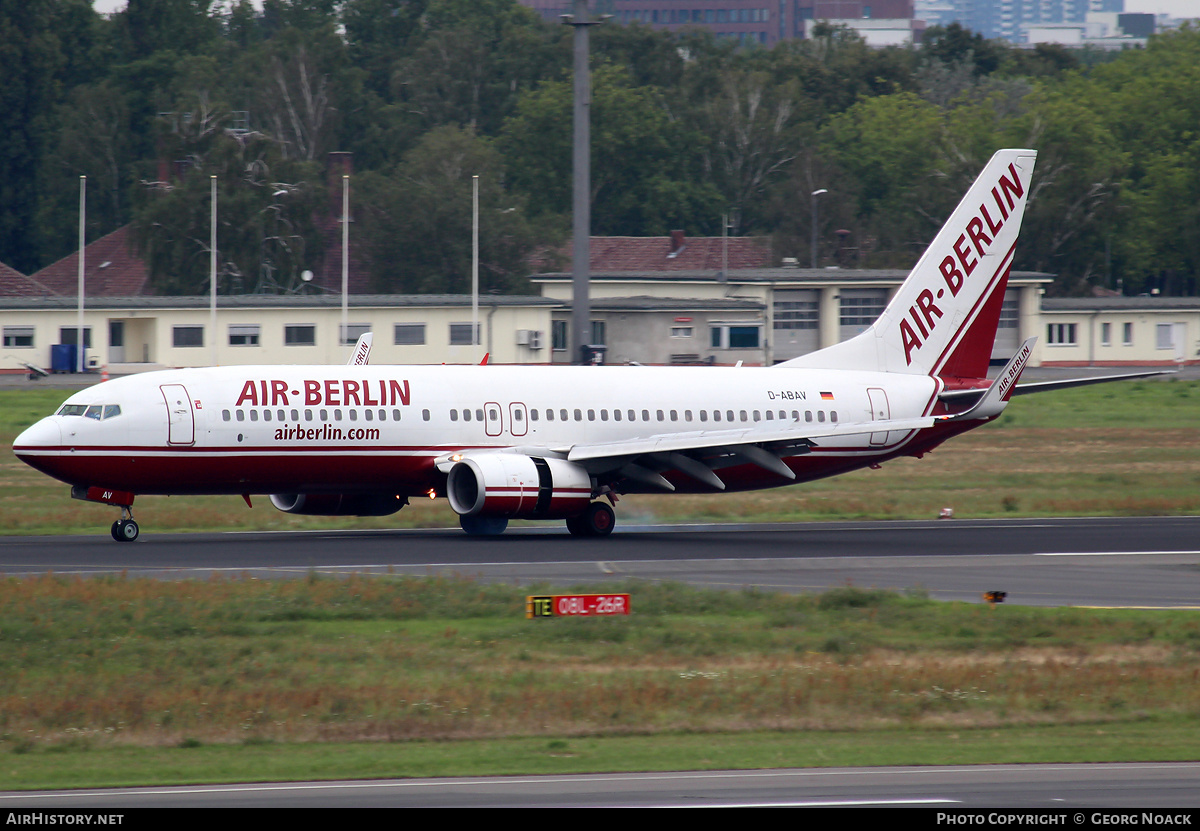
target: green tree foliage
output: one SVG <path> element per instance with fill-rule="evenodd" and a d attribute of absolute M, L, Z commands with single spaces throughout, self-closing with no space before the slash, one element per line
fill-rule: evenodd
<path fill-rule="evenodd" d="M 189 161 L 167 181 L 140 190 L 133 226 L 135 243 L 147 263 L 154 289 L 161 294 L 204 294 L 208 289 L 211 270 L 211 181 L 217 177 L 217 289 L 223 294 L 296 292 L 301 287 L 301 272 L 319 267 L 321 251 L 314 219 L 324 192 L 317 167 L 285 157 L 279 144 L 262 134 L 229 130 L 227 113 L 176 125 L 176 130 L 163 138 Z"/>
<path fill-rule="evenodd" d="M 506 294 L 528 291 L 528 258 L 537 243 L 544 241 L 526 219 L 523 200 L 506 193 L 504 161 L 491 142 L 465 129 L 449 125 L 430 130 L 393 171 L 369 173 L 359 177 L 357 196 L 370 247 L 374 281 L 378 291 L 406 293 L 466 293 L 471 291 L 472 177 L 479 176 L 480 291 Z"/>
<path fill-rule="evenodd" d="M 625 70 L 609 66 L 594 71 L 591 113 L 591 190 L 593 233 L 613 235 L 659 235 L 675 228 L 696 229 L 718 223 L 725 203 L 715 185 L 700 174 L 695 149 L 708 139 L 669 115 L 660 89 L 634 86 Z M 501 144 L 509 163 L 514 186 L 538 201 L 537 214 L 568 214 L 572 197 L 572 86 L 570 80 L 543 84 L 538 90 L 521 98 L 515 115 L 505 126 Z"/>
<path fill-rule="evenodd" d="M 313 258 L 315 186 L 330 151 L 352 152 L 368 247 L 379 253 L 378 285 L 408 292 L 461 289 L 469 250 L 464 222 L 471 170 L 479 170 L 491 214 L 485 213 L 485 284 L 498 291 L 522 286 L 521 255 L 565 229 L 571 204 L 571 30 L 509 0 L 134 0 L 109 18 L 94 13 L 88 0 L 28 0 L 0 6 L 0 260 L 29 273 L 75 248 L 79 175 L 88 177 L 88 239 L 110 232 L 133 219 L 161 291 L 193 291 L 207 280 L 207 175 L 216 170 L 230 225 L 221 244 L 223 288 L 290 291 L 298 269 Z M 1081 293 L 1100 283 L 1134 292 L 1196 293 L 1200 256 L 1200 30 L 1186 27 L 1152 38 L 1147 48 L 1111 53 L 1043 45 L 1030 49 L 985 39 L 957 25 L 929 29 L 924 47 L 873 49 L 849 28 L 817 23 L 808 39 L 745 46 L 693 29 L 676 32 L 610 21 L 592 29 L 592 217 L 597 234 L 719 233 L 723 213 L 735 218 L 735 233 L 773 234 L 778 254 L 808 260 L 813 218 L 809 193 L 822 187 L 819 238 L 825 263 L 837 243 L 842 265 L 908 265 L 918 255 L 985 160 L 1000 146 L 1033 146 L 1040 156 L 1016 266 L 1056 273 L 1055 293 Z M 164 170 L 190 170 L 163 189 Z"/>

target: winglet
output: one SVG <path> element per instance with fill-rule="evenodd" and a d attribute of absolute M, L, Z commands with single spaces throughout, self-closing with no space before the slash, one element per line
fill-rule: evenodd
<path fill-rule="evenodd" d="M 363 366 L 368 364 L 373 340 L 373 335 L 370 331 L 360 335 L 351 358 L 348 362 L 348 365 L 355 366 Z"/>
<path fill-rule="evenodd" d="M 1031 337 L 1024 342 L 1000 373 L 978 402 L 968 410 L 952 417 L 952 420 L 983 419 L 999 415 L 1004 409 L 1015 388 L 1020 375 L 1031 357 L 1037 337 Z"/>

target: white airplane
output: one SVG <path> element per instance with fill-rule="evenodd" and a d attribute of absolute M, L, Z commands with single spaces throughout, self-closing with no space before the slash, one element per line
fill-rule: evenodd
<path fill-rule="evenodd" d="M 952 436 L 981 425 L 1001 414 L 1032 351 L 1027 340 L 994 382 L 985 378 L 1036 157 L 1034 150 L 997 151 L 874 325 L 843 343 L 768 368 L 367 366 L 370 342 L 360 342 L 347 366 L 249 366 L 166 370 L 117 379 L 81 391 L 18 437 L 13 450 L 24 462 L 72 486 L 72 496 L 118 506 L 122 517 L 111 526 L 114 539 L 130 542 L 140 535 L 131 508 L 137 494 L 243 494 L 269 494 L 274 507 L 293 514 L 388 515 L 416 496 L 446 496 L 468 534 L 502 534 L 510 518 L 563 519 L 574 535 L 599 536 L 613 531 L 616 495 L 634 492 L 704 492 L 761 489 L 822 478 L 905 456 L 920 456 Z M 1096 382 L 1087 380 L 1034 385 L 1039 388 Z"/>

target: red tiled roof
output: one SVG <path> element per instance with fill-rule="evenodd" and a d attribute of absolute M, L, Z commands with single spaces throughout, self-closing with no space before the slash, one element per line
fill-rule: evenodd
<path fill-rule="evenodd" d="M 131 228 L 127 225 L 87 245 L 85 251 L 84 266 L 85 296 L 90 297 L 130 297 L 154 293 L 149 283 L 144 261 L 134 253 L 129 236 Z M 69 255 L 35 273 L 32 277 L 56 295 L 71 296 L 78 294 L 78 252 Z"/>
<path fill-rule="evenodd" d="M 727 242 L 728 269 L 766 268 L 773 265 L 770 239 L 765 237 L 695 237 L 689 238 L 679 235 L 682 244 L 674 256 L 670 256 L 673 249 L 673 237 L 592 237 L 590 247 L 590 270 L 594 272 L 615 271 L 715 271 L 723 268 L 723 248 Z M 570 269 L 570 243 L 556 253 L 565 260 L 564 268 Z M 535 263 L 535 268 L 542 264 L 550 265 L 549 258 L 542 257 L 542 263 Z"/>
<path fill-rule="evenodd" d="M 0 263 L 0 296 L 20 297 L 43 296 L 54 294 L 48 287 L 38 281 L 19 272 L 4 263 Z"/>

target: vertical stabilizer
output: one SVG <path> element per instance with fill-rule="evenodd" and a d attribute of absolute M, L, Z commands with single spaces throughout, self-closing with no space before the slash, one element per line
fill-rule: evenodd
<path fill-rule="evenodd" d="M 785 362 L 780 366 L 871 370 L 956 377 L 980 378 L 986 375 L 1018 234 L 1029 193 L 1037 151 L 1005 148 L 993 156 L 875 323 L 869 329 L 843 343 Z"/>

